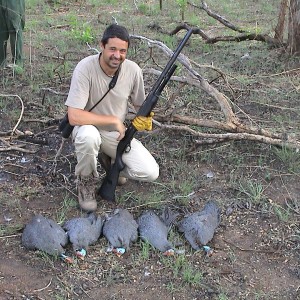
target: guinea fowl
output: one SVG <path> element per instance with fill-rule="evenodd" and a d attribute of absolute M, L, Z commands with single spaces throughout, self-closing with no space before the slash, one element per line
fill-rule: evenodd
<path fill-rule="evenodd" d="M 107 216 L 103 226 L 103 234 L 107 239 L 116 254 L 123 254 L 126 250 L 128 251 L 130 247 L 131 243 L 135 242 L 138 237 L 138 225 L 129 211 L 125 209 L 118 208 L 114 210 L 114 211 L 111 215 Z"/>
<path fill-rule="evenodd" d="M 90 213 L 85 217 L 80 217 L 71 219 L 65 222 L 63 227 L 66 231 L 76 256 L 83 260 L 86 255 L 89 245 L 96 243 L 100 236 L 102 232 L 103 222 L 103 218 L 102 218 L 94 213 Z"/>
<path fill-rule="evenodd" d="M 220 222 L 220 210 L 217 205 L 214 201 L 207 202 L 202 210 L 191 214 L 184 217 L 182 221 L 178 225 L 179 231 L 183 232 L 186 238 L 191 245 L 193 249 L 198 250 L 212 240 L 216 229 Z"/>
<path fill-rule="evenodd" d="M 174 255 L 173 245 L 167 239 L 170 226 L 174 220 L 178 216 L 166 208 L 163 212 L 162 216 L 158 216 L 153 210 L 149 210 L 145 212 L 140 215 L 137 221 L 139 226 L 139 234 L 142 240 L 147 242 L 160 251 L 164 252 L 164 255 Z"/>
<path fill-rule="evenodd" d="M 54 220 L 44 217 L 39 214 L 34 216 L 30 222 L 26 225 L 23 231 L 21 239 L 24 247 L 31 250 L 40 250 L 45 252 L 51 255 L 55 255 L 59 256 L 70 263 L 72 259 L 65 255 L 65 250 L 64 248 L 68 242 L 68 237 L 66 233 L 61 226 L 58 225 Z"/>

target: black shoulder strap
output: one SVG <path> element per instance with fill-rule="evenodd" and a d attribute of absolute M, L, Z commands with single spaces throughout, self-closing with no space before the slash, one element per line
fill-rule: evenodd
<path fill-rule="evenodd" d="M 122 67 L 119 67 L 113 77 L 109 84 L 109 90 L 113 89 L 115 86 L 119 75 L 120 69 Z"/>
<path fill-rule="evenodd" d="M 113 77 L 109 84 L 109 89 L 107 91 L 98 102 L 94 105 L 93 106 L 89 111 L 93 110 L 104 98 L 109 92 L 109 91 L 115 87 L 119 74 L 120 70 L 121 67 L 119 67 Z"/>

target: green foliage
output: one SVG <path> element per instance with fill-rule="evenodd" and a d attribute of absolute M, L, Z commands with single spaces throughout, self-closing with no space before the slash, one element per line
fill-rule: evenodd
<path fill-rule="evenodd" d="M 284 222 L 288 222 L 291 215 L 290 209 L 288 207 L 287 209 L 280 205 L 272 201 L 271 204 L 271 205 L 273 209 L 275 214 L 276 214 L 280 221 Z"/>
<path fill-rule="evenodd" d="M 168 47 L 172 50 L 176 47 L 176 40 L 174 36 L 173 36 L 166 35 L 162 36 L 162 42 Z"/>
<path fill-rule="evenodd" d="M 84 25 L 82 30 L 80 29 L 72 29 L 71 31 L 73 35 L 75 38 L 76 39 L 82 43 L 91 43 L 94 41 L 94 37 L 92 33 L 92 28 L 88 25 Z"/>
<path fill-rule="evenodd" d="M 183 255 L 179 255 L 174 258 L 173 257 L 169 258 L 168 257 L 163 259 L 163 261 L 164 265 L 171 269 L 173 274 L 174 279 L 181 279 L 183 283 L 183 284 L 188 285 L 196 286 L 200 286 L 203 278 L 202 272 L 199 271 L 187 258 L 187 256 Z"/>
<path fill-rule="evenodd" d="M 158 12 L 158 11 L 157 7 L 151 4 L 143 3 L 139 3 L 138 5 L 138 9 L 142 14 L 150 16 L 156 15 Z"/>
<path fill-rule="evenodd" d="M 222 292 L 222 294 L 221 292 L 218 296 L 218 300 L 229 300 L 229 299 L 226 294 Z"/>
<path fill-rule="evenodd" d="M 92 28 L 91 24 L 87 23 L 82 23 L 78 18 L 76 15 L 69 15 L 68 18 L 68 23 L 70 24 L 71 30 L 69 34 L 69 32 L 65 33 L 69 35 L 73 38 L 81 43 L 85 44 L 86 43 L 92 43 L 94 40 L 93 28 Z"/>
<path fill-rule="evenodd" d="M 56 212 L 56 218 L 55 216 L 56 221 L 58 224 L 62 224 L 66 221 L 68 212 L 72 210 L 73 208 L 77 206 L 77 201 L 74 199 L 72 199 L 67 196 L 65 196 L 62 202 L 61 206 Z"/>
<path fill-rule="evenodd" d="M 181 17 L 181 21 L 184 21 L 185 17 L 185 13 L 187 6 L 187 0 L 176 0 L 177 3 L 180 9 Z"/>
<path fill-rule="evenodd" d="M 194 267 L 188 264 L 186 265 L 185 265 L 183 269 L 183 273 L 182 278 L 183 276 L 183 281 L 188 284 L 198 286 L 201 282 L 203 277 L 202 273 L 197 270 L 194 269 Z"/>
<path fill-rule="evenodd" d="M 33 9 L 37 8 L 36 7 L 40 2 L 40 0 L 26 0 L 26 9 L 28 10 Z"/>
<path fill-rule="evenodd" d="M 238 190 L 242 193 L 248 196 L 249 200 L 251 200 L 254 204 L 258 204 L 262 201 L 265 200 L 264 193 L 264 189 L 263 185 L 259 182 L 254 181 L 250 180 L 244 180 L 239 182 Z"/>
<path fill-rule="evenodd" d="M 274 153 L 284 164 L 290 172 L 296 173 L 300 173 L 300 155 L 298 151 L 294 149 L 291 149 L 283 145 L 282 147 L 278 148 L 279 147 L 274 147 L 272 148 Z"/>
<path fill-rule="evenodd" d="M 141 241 L 140 243 L 141 249 L 140 253 L 140 257 L 142 260 L 143 261 L 147 261 L 149 259 L 150 255 L 150 250 L 153 249 L 151 245 L 146 241 Z"/>
<path fill-rule="evenodd" d="M 4 237 L 4 236 L 17 234 L 22 229 L 23 225 L 21 224 L 12 224 L 9 223 L 5 224 L 0 224 L 0 237 Z"/>

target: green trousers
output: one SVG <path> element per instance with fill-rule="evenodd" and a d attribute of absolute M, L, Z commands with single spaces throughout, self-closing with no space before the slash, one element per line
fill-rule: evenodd
<path fill-rule="evenodd" d="M 0 67 L 6 65 L 7 49 L 7 43 L 8 39 L 10 40 L 11 50 L 12 55 L 13 63 L 18 64 L 23 64 L 23 31 L 25 23 L 25 0 L 0 0 Z"/>

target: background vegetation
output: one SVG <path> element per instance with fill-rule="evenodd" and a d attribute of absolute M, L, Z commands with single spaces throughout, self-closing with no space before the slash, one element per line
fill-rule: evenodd
<path fill-rule="evenodd" d="M 139 134 L 138 138 L 150 149 L 160 165 L 161 173 L 158 181 L 152 184 L 133 182 L 117 190 L 117 206 L 128 208 L 136 217 L 147 208 L 162 209 L 166 204 L 179 211 L 181 215 L 201 209 L 206 201 L 215 199 L 222 210 L 222 222 L 210 246 L 216 251 L 210 258 L 203 253 L 193 251 L 174 226 L 169 237 L 184 254 L 173 257 L 165 257 L 140 240 L 125 257 L 117 258 L 105 252 L 107 243 L 103 238 L 91 248 L 87 259 L 69 266 L 57 259 L 38 252 L 27 252 L 20 244 L 20 236 L 23 227 L 35 213 L 41 213 L 62 223 L 67 219 L 81 214 L 77 207 L 76 192 L 73 175 L 75 164 L 72 144 L 67 140 L 60 156 L 56 157 L 61 140 L 57 127 L 58 122 L 65 112 L 64 102 L 67 94 L 73 69 L 80 59 L 95 52 L 92 48 L 99 49 L 98 41 L 105 27 L 113 21 L 127 27 L 131 34 L 141 35 L 164 43 L 174 50 L 185 32 L 171 36 L 163 32 L 171 32 L 182 20 L 215 36 L 235 34 L 186 1 L 163 1 L 161 10 L 158 1 L 132 1 L 121 3 L 117 1 L 47 1 L 27 0 L 26 5 L 26 26 L 24 34 L 24 44 L 26 59 L 24 69 L 0 70 L 1 151 L 0 156 L 0 205 L 2 213 L 0 227 L 1 250 L 0 267 L 0 295 L 5 299 L 123 299 L 299 299 L 299 280 L 300 276 L 299 247 L 300 232 L 299 223 L 299 183 L 300 163 L 298 150 L 249 141 L 235 141 L 213 144 L 203 144 L 191 134 L 175 131 L 162 131 L 157 125 L 153 133 Z M 198 66 L 197 71 L 229 98 L 236 115 L 248 124 L 299 138 L 299 59 L 287 55 L 283 48 L 272 48 L 267 44 L 255 41 L 206 44 L 199 35 L 194 35 L 182 52 Z M 229 0 L 217 3 L 207 2 L 211 9 L 243 28 L 260 33 L 272 34 L 277 21 L 279 0 L 251 2 Z M 166 88 L 157 109 L 160 113 L 173 98 L 172 108 L 178 113 L 208 120 L 222 118 L 218 105 L 204 91 L 172 81 Z M 158 48 L 149 50 L 147 43 L 134 40 L 129 55 L 144 69 L 164 67 L 167 59 Z M 148 92 L 156 77 L 145 71 L 145 84 Z M 107 203 L 99 203 L 99 214 L 109 212 L 113 207 Z M 219 131 L 192 125 L 196 131 L 213 133 Z M 209 66 L 213 66 L 226 74 L 225 81 Z M 18 132 L 13 136 L 9 134 L 19 120 Z M 184 68 L 180 66 L 177 76 L 186 75 Z M 20 132 L 34 134 L 23 136 Z"/>

